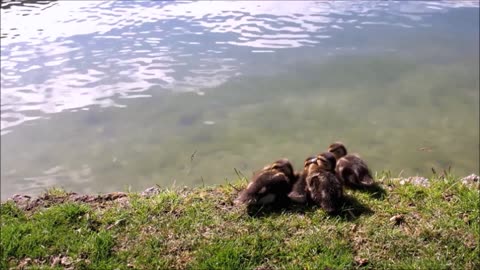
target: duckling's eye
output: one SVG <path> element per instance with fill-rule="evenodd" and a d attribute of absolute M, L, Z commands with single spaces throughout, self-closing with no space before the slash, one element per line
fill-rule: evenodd
<path fill-rule="evenodd" d="M 318 159 L 318 160 L 320 164 L 329 165 L 329 162 L 324 158 L 322 157 Z"/>
<path fill-rule="evenodd" d="M 280 170 L 281 168 L 281 166 L 277 165 L 273 165 L 271 168 L 275 170 Z"/>

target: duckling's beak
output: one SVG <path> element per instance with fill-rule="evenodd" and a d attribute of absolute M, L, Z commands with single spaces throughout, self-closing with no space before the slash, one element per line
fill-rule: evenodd
<path fill-rule="evenodd" d="M 308 160 L 305 162 L 305 166 L 309 165 L 318 161 L 316 160 L 319 158 L 315 157 L 313 158 L 312 158 Z"/>

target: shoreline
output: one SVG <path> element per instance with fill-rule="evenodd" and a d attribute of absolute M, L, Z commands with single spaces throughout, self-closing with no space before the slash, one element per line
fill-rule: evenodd
<path fill-rule="evenodd" d="M 74 269 L 301 269 L 355 269 L 411 268 L 428 269 L 449 265 L 454 268 L 477 269 L 480 265 L 478 241 L 480 237 L 479 183 L 478 176 L 470 176 L 471 182 L 451 176 L 395 178 L 384 176 L 377 181 L 386 192 L 381 196 L 360 191 L 346 190 L 346 199 L 340 215 L 330 216 L 317 206 L 293 205 L 280 209 L 262 208 L 251 212 L 242 205 L 233 205 L 238 191 L 246 186 L 246 178 L 225 184 L 207 187 L 170 189 L 153 187 L 141 192 L 120 192 L 92 195 L 82 195 L 54 188 L 35 198 L 20 195 L 1 204 L 1 227 L 2 269 L 16 268 L 25 269 L 32 267 Z"/>
<path fill-rule="evenodd" d="M 44 196 L 52 191 L 59 191 L 57 192 L 68 194 L 69 201 L 78 202 L 84 202 L 107 201 L 114 200 L 126 197 L 129 193 L 136 193 L 147 197 L 159 193 L 163 190 L 170 189 L 179 189 L 175 186 L 167 187 L 161 187 L 159 184 L 146 189 L 143 191 L 137 191 L 127 192 L 119 191 L 103 193 L 83 194 L 71 191 L 67 191 L 67 189 L 54 187 L 46 190 L 46 191 L 36 196 L 35 195 L 21 194 L 15 194 L 5 200 L 0 202 L 2 204 L 12 201 L 17 204 L 26 204 L 24 203 L 39 201 Z M 418 186 L 429 187 L 431 178 L 427 178 L 422 176 L 412 176 L 408 177 L 394 177 L 388 178 L 392 181 L 397 181 L 402 185 L 408 183 Z M 463 185 L 471 186 L 480 183 L 480 176 L 473 173 L 458 179 Z M 192 187 L 184 186 L 179 188 L 186 190 L 200 188 L 198 187 Z M 221 186 L 223 184 L 216 184 L 208 186 L 211 187 Z"/>

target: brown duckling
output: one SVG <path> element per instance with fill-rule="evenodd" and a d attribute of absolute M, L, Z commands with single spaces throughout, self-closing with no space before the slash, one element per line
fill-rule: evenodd
<path fill-rule="evenodd" d="M 305 168 L 307 176 L 306 179 L 306 183 L 309 196 L 314 203 L 320 206 L 328 213 L 335 213 L 340 209 L 343 196 L 343 186 L 340 180 L 336 177 L 335 172 L 336 160 L 333 154 L 328 152 L 326 152 L 318 155 L 315 162 L 308 164 Z"/>
<path fill-rule="evenodd" d="M 307 202 L 308 198 L 308 195 L 306 187 L 306 179 L 308 172 L 305 168 L 308 168 L 309 165 L 316 162 L 317 158 L 315 156 L 311 156 L 304 160 L 304 168 L 303 170 L 299 172 L 295 172 L 296 181 L 293 186 L 291 191 L 288 196 L 292 202 L 296 203 L 303 204 Z"/>
<path fill-rule="evenodd" d="M 343 143 L 339 142 L 335 142 L 329 146 L 328 151 L 332 153 L 337 160 L 336 167 L 336 173 L 338 178 L 343 182 L 345 186 L 353 189 L 370 188 L 375 185 L 373 178 L 369 169 L 367 165 L 359 156 L 351 154 L 347 154 L 347 150 Z"/>
<path fill-rule="evenodd" d="M 288 201 L 288 195 L 291 190 L 294 183 L 296 181 L 292 164 L 290 163 L 288 159 L 281 159 L 266 167 L 254 174 L 252 180 L 248 185 L 245 190 L 241 191 L 235 203 L 245 203 L 248 205 L 264 205 L 276 203 L 282 204 Z"/>

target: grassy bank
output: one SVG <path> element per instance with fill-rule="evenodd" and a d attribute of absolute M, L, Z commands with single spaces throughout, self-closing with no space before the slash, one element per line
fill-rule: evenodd
<path fill-rule="evenodd" d="M 347 191 L 348 198 L 340 216 L 329 216 L 316 207 L 294 206 L 282 210 L 264 209 L 249 210 L 232 204 L 238 190 L 247 184 L 244 180 L 220 186 L 191 189 L 163 189 L 157 194 L 146 196 L 137 193 L 119 194 L 100 197 L 74 195 L 58 190 L 52 190 L 27 204 L 20 205 L 10 202 L 1 204 L 1 269 L 20 266 L 26 269 L 290 269 L 393 269 L 480 269 L 479 223 L 479 195 L 477 187 L 467 187 L 453 177 L 430 179 L 430 187 L 418 186 L 384 177 L 381 183 L 386 193 L 381 194 Z"/>

